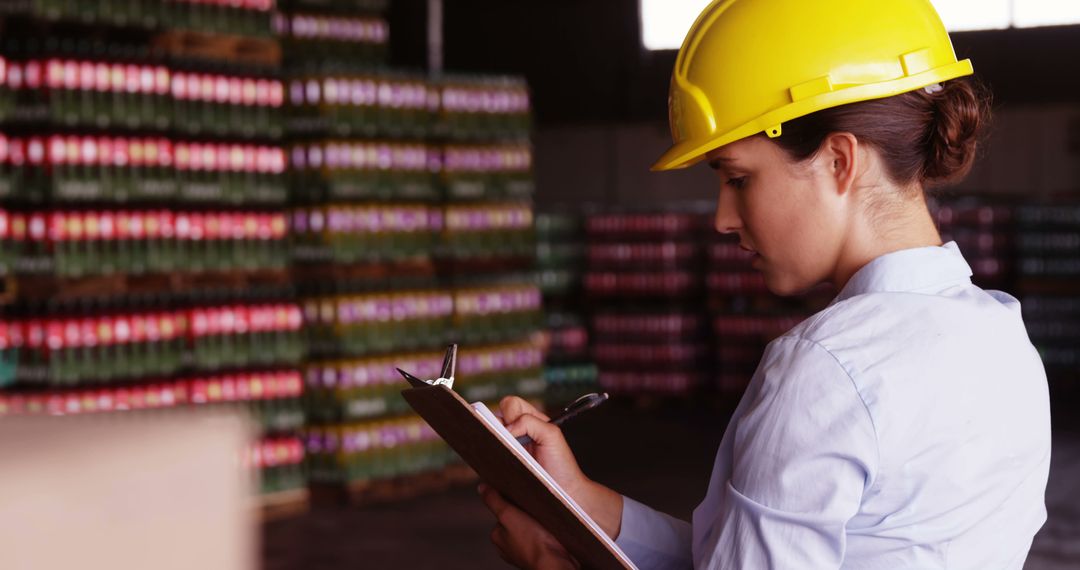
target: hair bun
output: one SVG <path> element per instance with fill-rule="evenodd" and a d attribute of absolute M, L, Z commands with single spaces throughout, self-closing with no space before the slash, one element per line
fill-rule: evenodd
<path fill-rule="evenodd" d="M 928 126 L 926 145 L 927 149 L 923 171 L 923 179 L 927 185 L 940 185 L 958 181 L 968 173 L 973 165 L 983 129 L 989 118 L 990 100 L 988 92 L 963 78 L 946 82 L 939 88 L 926 89 L 918 93 L 929 100 L 934 115 Z"/>

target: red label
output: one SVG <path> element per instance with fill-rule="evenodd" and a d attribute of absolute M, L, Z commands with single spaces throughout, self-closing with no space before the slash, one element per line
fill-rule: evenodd
<path fill-rule="evenodd" d="M 189 90 L 189 76 L 186 74 L 177 73 L 172 75 L 170 80 L 171 86 L 171 92 L 173 97 L 178 100 L 185 100 L 188 98 Z"/>
<path fill-rule="evenodd" d="M 213 100 L 219 103 L 228 103 L 230 99 L 230 87 L 228 78 L 221 76 L 213 78 L 213 87 L 214 91 L 213 96 Z"/>
<path fill-rule="evenodd" d="M 124 90 L 125 84 L 125 79 L 124 66 L 121 64 L 114 64 L 109 67 L 110 83 L 110 87 L 112 91 L 120 92 Z"/>
<path fill-rule="evenodd" d="M 171 84 L 170 71 L 165 67 L 158 67 L 154 69 L 154 90 L 157 95 L 162 96 L 170 94 Z"/>
<path fill-rule="evenodd" d="M 133 343 L 140 344 L 147 341 L 147 317 L 143 315 L 135 315 L 130 318 L 131 330 L 131 340 Z"/>
<path fill-rule="evenodd" d="M 128 147 L 129 161 L 132 167 L 138 168 L 144 166 L 146 162 L 146 151 L 143 139 L 130 139 L 128 142 Z"/>
<path fill-rule="evenodd" d="M 172 239 L 176 234 L 175 215 L 171 212 L 165 211 L 152 214 L 158 218 L 161 230 L 161 236 L 166 239 Z"/>
<path fill-rule="evenodd" d="M 227 376 L 222 378 L 220 382 L 222 394 L 222 400 L 230 402 L 237 400 L 237 379 L 232 376 Z"/>
<path fill-rule="evenodd" d="M 250 380 L 250 376 L 240 376 L 237 381 L 237 399 L 241 401 L 247 401 L 251 399 Z"/>
<path fill-rule="evenodd" d="M 228 102 L 233 105 L 239 105 L 245 103 L 243 96 L 244 96 L 244 91 L 243 86 L 244 80 L 234 77 L 232 78 L 228 78 Z"/>
<path fill-rule="evenodd" d="M 191 155 L 190 146 L 185 143 L 176 143 L 173 147 L 174 157 L 177 169 L 182 170 L 188 170 L 190 167 Z"/>
<path fill-rule="evenodd" d="M 172 142 L 167 139 L 160 139 L 157 141 L 159 157 L 158 165 L 162 167 L 170 167 L 173 163 L 173 147 Z"/>
<path fill-rule="evenodd" d="M 61 242 L 66 241 L 68 236 L 67 227 L 67 215 L 63 212 L 52 212 L 49 217 L 48 232 L 49 240 L 53 242 Z"/>
<path fill-rule="evenodd" d="M 208 385 L 205 380 L 195 380 L 190 383 L 189 389 L 190 395 L 190 401 L 194 404 L 205 404 L 209 402 Z"/>
<path fill-rule="evenodd" d="M 98 214 L 93 212 L 88 212 L 83 214 L 83 227 L 84 235 L 87 240 L 100 240 L 100 226 L 98 217 Z"/>
<path fill-rule="evenodd" d="M 46 84 L 49 89 L 61 89 L 65 87 L 64 82 L 64 63 L 58 60 L 48 60 L 46 64 Z"/>
<path fill-rule="evenodd" d="M 269 105 L 273 107 L 281 107 L 284 102 L 284 84 L 280 81 L 275 80 L 270 82 Z"/>
<path fill-rule="evenodd" d="M 136 240 L 142 240 L 145 234 L 145 213 L 141 212 L 132 212 L 129 217 L 130 227 L 131 239 Z"/>
<path fill-rule="evenodd" d="M 83 89 L 95 89 L 99 91 L 109 91 L 111 84 L 111 77 L 109 65 L 105 63 L 99 63 L 92 66 L 91 78 L 88 86 Z"/>
<path fill-rule="evenodd" d="M 124 88 L 127 93 L 137 93 L 140 91 L 141 79 L 141 71 L 138 66 L 129 64 L 124 67 Z"/>
<path fill-rule="evenodd" d="M 241 81 L 240 90 L 241 88 L 240 99 L 243 105 L 254 105 L 257 103 L 256 92 L 256 83 L 254 79 L 245 78 Z"/>
<path fill-rule="evenodd" d="M 61 350 L 64 346 L 64 328 L 62 322 L 58 321 L 47 321 L 45 325 L 45 330 L 46 346 L 50 351 Z"/>

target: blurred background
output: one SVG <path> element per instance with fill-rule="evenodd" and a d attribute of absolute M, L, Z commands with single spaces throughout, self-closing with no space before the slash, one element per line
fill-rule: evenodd
<path fill-rule="evenodd" d="M 717 180 L 706 167 L 656 175 L 647 168 L 668 147 L 666 89 L 678 47 L 702 0 L 453 0 L 5 0 L 0 6 L 0 413 L 6 422 L 68 415 L 112 428 L 84 435 L 88 448 L 165 420 L 174 432 L 206 410 L 247 415 L 255 425 L 240 454 L 257 490 L 249 508 L 261 541 L 238 540 L 237 549 L 258 548 L 249 565 L 271 569 L 504 567 L 487 540 L 493 520 L 475 495 L 475 475 L 406 407 L 394 366 L 433 378 L 448 342 L 462 343 L 456 388 L 467 400 L 493 403 L 514 393 L 555 410 L 590 390 L 607 390 L 614 400 L 565 428 L 587 475 L 684 519 L 702 498 L 722 431 L 767 342 L 826 305 L 834 292 L 824 286 L 798 298 L 775 298 L 733 242 L 710 229 Z M 1080 568 L 1080 440 L 1075 409 L 1080 385 L 1080 81 L 1073 59 L 1080 50 L 1080 4 L 1049 0 L 935 0 L 961 58 L 969 58 L 994 95 L 995 120 L 975 169 L 964 183 L 938 192 L 932 208 L 945 238 L 957 241 L 982 285 L 1020 297 L 1030 336 L 1042 355 L 1050 378 L 1055 434 L 1047 523 L 1035 541 L 1027 569 Z M 146 458 L 145 469 L 170 487 L 169 464 Z M 145 450 L 133 444 L 124 468 L 137 465 Z"/>

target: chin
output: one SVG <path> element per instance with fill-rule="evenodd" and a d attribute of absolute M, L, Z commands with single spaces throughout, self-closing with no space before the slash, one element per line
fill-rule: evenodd
<path fill-rule="evenodd" d="M 798 280 L 785 276 L 776 275 L 765 272 L 764 276 L 766 287 L 770 292 L 778 296 L 787 297 L 800 295 L 810 289 L 814 285 L 803 283 Z"/>

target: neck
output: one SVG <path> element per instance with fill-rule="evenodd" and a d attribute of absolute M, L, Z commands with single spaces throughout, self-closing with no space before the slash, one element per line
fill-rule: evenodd
<path fill-rule="evenodd" d="M 852 223 L 852 229 L 842 247 L 840 257 L 833 275 L 833 282 L 839 292 L 854 274 L 873 259 L 899 250 L 942 245 L 942 240 L 928 209 L 921 189 L 915 192 L 916 198 L 903 200 L 889 206 L 887 214 L 861 212 Z"/>

